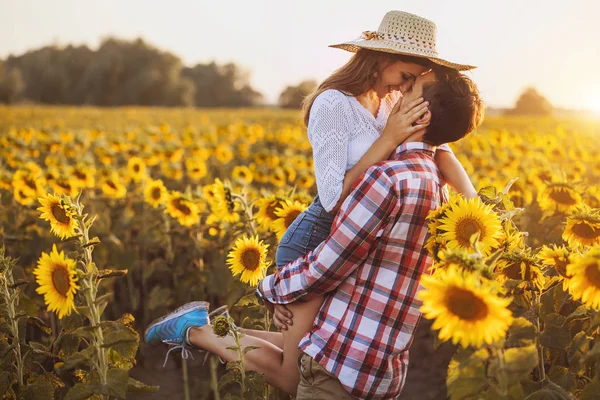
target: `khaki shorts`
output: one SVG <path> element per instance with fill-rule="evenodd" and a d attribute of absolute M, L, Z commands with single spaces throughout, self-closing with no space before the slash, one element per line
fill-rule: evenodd
<path fill-rule="evenodd" d="M 332 374 L 319 364 L 310 356 L 303 352 L 299 358 L 298 362 L 301 376 L 297 391 L 296 400 L 355 400 L 344 388 L 336 376 Z"/>

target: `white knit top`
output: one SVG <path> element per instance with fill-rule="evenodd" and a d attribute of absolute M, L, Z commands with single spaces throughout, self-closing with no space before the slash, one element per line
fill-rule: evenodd
<path fill-rule="evenodd" d="M 382 133 L 390 113 L 394 105 L 399 98 L 399 92 L 393 92 L 382 100 L 376 118 L 353 96 L 347 95 L 337 90 L 330 89 L 323 92 L 316 97 L 309 114 L 308 135 L 313 151 L 314 167 L 319 198 L 325 210 L 331 211 L 338 201 L 341 195 L 345 173 L 357 163 Z M 451 152 L 447 144 L 437 147 Z"/>

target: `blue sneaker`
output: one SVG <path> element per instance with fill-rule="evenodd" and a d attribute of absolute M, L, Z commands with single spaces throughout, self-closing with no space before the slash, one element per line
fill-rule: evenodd
<path fill-rule="evenodd" d="M 182 358 L 186 359 L 192 355 L 190 350 L 194 347 L 189 343 L 188 336 L 190 327 L 201 327 L 209 324 L 209 318 L 208 313 L 209 303 L 200 301 L 185 304 L 172 312 L 152 322 L 147 328 L 145 332 L 145 342 L 152 345 L 163 343 L 171 345 L 171 347 L 168 351 L 163 366 L 165 366 L 169 355 L 173 350 L 182 350 Z"/>

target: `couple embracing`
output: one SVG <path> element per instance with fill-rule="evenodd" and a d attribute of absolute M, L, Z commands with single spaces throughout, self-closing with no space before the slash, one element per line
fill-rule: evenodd
<path fill-rule="evenodd" d="M 313 153 L 318 194 L 309 208 L 298 216 L 281 239 L 276 255 L 277 272 L 260 281 L 256 290 L 260 303 L 273 310 L 275 323 L 282 332 L 271 332 L 243 329 L 242 346 L 260 347 L 245 354 L 247 369 L 263 373 L 267 382 L 301 399 L 391 399 L 400 396 L 409 363 L 409 350 L 420 315 L 420 301 L 416 299 L 421 274 L 433 263 L 424 246 L 428 237 L 427 214 L 447 201 L 446 183 L 468 198 L 477 194 L 464 169 L 448 146 L 474 130 L 482 121 L 483 105 L 475 84 L 461 72 L 475 67 L 449 62 L 439 57 L 436 50 L 436 25 L 428 20 L 402 11 L 391 11 L 385 15 L 377 31 L 364 32 L 359 39 L 332 46 L 356 53 L 349 61 L 321 83 L 304 102 L 304 117 Z M 226 348 L 233 345 L 233 339 L 216 337 L 211 328 L 211 318 L 227 312 L 226 306 L 209 313 L 208 303 L 200 301 L 185 305 L 150 324 L 144 337 L 149 344 L 167 343 L 181 349 L 185 356 L 192 348 L 211 352 L 228 361 L 237 360 L 237 352 Z"/>

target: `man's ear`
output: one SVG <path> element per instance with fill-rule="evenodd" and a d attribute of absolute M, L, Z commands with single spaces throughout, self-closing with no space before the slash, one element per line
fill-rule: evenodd
<path fill-rule="evenodd" d="M 427 124 L 431 122 L 432 114 L 430 110 L 427 110 L 416 122 L 416 124 L 422 125 L 420 124 Z"/>

